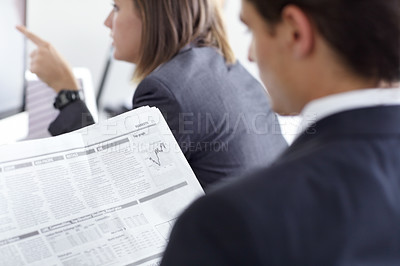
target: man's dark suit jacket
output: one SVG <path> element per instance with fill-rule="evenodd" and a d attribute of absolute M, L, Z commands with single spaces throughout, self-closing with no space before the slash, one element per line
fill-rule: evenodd
<path fill-rule="evenodd" d="M 279 123 L 276 116 L 270 109 L 267 96 L 262 86 L 238 63 L 230 66 L 226 64 L 223 57 L 213 48 L 186 47 L 177 56 L 154 71 L 139 84 L 133 98 L 133 108 L 149 105 L 158 107 L 165 116 L 166 120 L 189 163 L 201 184 L 204 188 L 220 179 L 237 176 L 248 170 L 270 164 L 287 146 L 286 142 L 281 134 Z M 49 130 L 54 136 L 80 128 L 93 122 L 88 110 L 81 100 L 65 107 L 61 112 L 59 116 L 50 126 Z"/>
<path fill-rule="evenodd" d="M 212 192 L 195 202 L 178 220 L 174 228 L 161 265 L 290 265 L 325 266 L 329 265 L 368 266 L 400 265 L 400 106 L 357 109 L 339 113 L 321 120 L 299 137 L 293 144 L 271 167 L 257 172 L 239 181 Z"/>

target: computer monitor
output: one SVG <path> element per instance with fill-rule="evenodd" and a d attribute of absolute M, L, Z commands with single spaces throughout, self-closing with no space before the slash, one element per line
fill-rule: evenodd
<path fill-rule="evenodd" d="M 25 104 L 24 100 L 25 88 L 25 82 L 24 75 L 26 67 L 25 57 L 25 46 L 26 42 L 24 36 L 16 30 L 15 25 L 26 25 L 26 0 L 0 0 L 0 36 L 2 36 L 0 43 L 0 119 L 8 117 L 24 111 Z"/>

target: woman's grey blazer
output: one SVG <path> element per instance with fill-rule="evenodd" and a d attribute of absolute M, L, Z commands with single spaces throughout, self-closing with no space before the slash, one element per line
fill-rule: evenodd
<path fill-rule="evenodd" d="M 160 109 L 189 163 L 201 184 L 205 188 L 218 180 L 240 176 L 243 172 L 269 164 L 285 149 L 287 145 L 281 133 L 279 123 L 275 114 L 271 111 L 265 90 L 238 62 L 232 65 L 226 64 L 223 57 L 216 49 L 208 47 L 188 47 L 183 49 L 172 59 L 162 65 L 145 78 L 138 86 L 133 97 L 133 108 L 144 106 L 154 106 Z M 65 133 L 93 123 L 90 114 L 82 101 L 78 101 L 65 107 L 55 121 L 50 125 L 49 130 L 53 135 Z"/>

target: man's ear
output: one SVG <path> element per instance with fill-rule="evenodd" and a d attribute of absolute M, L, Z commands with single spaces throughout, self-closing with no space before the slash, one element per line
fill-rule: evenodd
<path fill-rule="evenodd" d="M 306 14 L 298 7 L 294 5 L 287 5 L 282 11 L 282 21 L 285 26 L 287 30 L 287 41 L 289 41 L 289 45 L 293 52 L 293 54 L 296 58 L 300 58 L 309 55 L 313 51 L 315 44 L 315 30 L 311 22 Z"/>

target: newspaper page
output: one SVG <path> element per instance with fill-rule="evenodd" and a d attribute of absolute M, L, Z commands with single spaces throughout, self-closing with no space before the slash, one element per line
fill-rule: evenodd
<path fill-rule="evenodd" d="M 179 214 L 195 199 L 204 193 L 159 110 L 155 108 L 143 107 L 73 133 L 51 138 L 17 143 L 0 147 L 0 265 L 14 266 L 23 265 L 159 265 L 164 250 L 167 244 L 171 228 Z"/>

